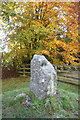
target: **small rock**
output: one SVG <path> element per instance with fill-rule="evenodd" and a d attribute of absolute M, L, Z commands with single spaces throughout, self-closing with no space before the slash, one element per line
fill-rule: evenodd
<path fill-rule="evenodd" d="M 75 116 L 79 116 L 79 113 L 74 113 Z"/>
<path fill-rule="evenodd" d="M 31 103 L 32 105 L 32 100 L 27 94 L 26 99 L 26 101 L 22 103 L 24 106 L 25 107 L 30 107 Z"/>
<path fill-rule="evenodd" d="M 14 98 L 15 101 L 18 97 L 19 98 L 23 96 L 27 96 L 25 95 L 27 94 L 23 93 L 18 95 Z"/>
<path fill-rule="evenodd" d="M 31 104 L 27 101 L 28 102 L 26 102 L 21 103 L 25 106 L 23 107 L 30 107 Z"/>
<path fill-rule="evenodd" d="M 60 118 L 58 115 L 57 118 Z"/>
<path fill-rule="evenodd" d="M 32 101 L 30 97 L 27 95 L 26 96 L 26 100 L 30 102 Z"/>
<path fill-rule="evenodd" d="M 49 103 L 50 102 L 46 102 L 45 105 L 46 108 L 47 106 Z"/>

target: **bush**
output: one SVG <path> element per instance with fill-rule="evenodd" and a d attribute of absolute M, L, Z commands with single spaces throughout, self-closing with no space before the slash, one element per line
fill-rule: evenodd
<path fill-rule="evenodd" d="M 18 76 L 18 71 L 14 69 L 15 68 L 11 66 L 7 67 L 3 66 L 2 69 L 2 79 L 4 79 L 14 77 L 18 77 L 19 75 Z"/>

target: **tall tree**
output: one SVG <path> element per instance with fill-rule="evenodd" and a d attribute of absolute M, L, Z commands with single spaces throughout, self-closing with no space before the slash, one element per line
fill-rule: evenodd
<path fill-rule="evenodd" d="M 2 18 L 4 22 L 7 21 L 8 29 L 10 32 L 11 33 L 7 36 L 11 39 L 7 41 L 10 48 L 10 52 L 5 55 L 5 58 L 11 59 L 12 57 L 16 58 L 19 62 L 20 64 L 22 61 L 22 57 L 28 57 L 31 59 L 33 54 L 43 54 L 47 55 L 50 59 L 52 63 L 61 64 L 78 64 L 78 44 L 79 46 L 78 38 L 79 40 L 78 31 L 78 3 L 74 3 L 52 2 L 37 2 L 18 3 L 14 2 L 14 5 L 13 3 L 9 3 L 5 2 L 7 3 L 2 3 L 1 14 Z M 6 56 L 8 55 L 9 57 Z"/>

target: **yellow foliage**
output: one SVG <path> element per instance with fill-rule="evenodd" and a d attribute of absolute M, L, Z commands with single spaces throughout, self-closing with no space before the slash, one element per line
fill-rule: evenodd
<path fill-rule="evenodd" d="M 45 49 L 46 50 L 42 50 L 41 54 L 45 54 L 49 56 L 50 56 L 50 55 L 49 51 Z"/>

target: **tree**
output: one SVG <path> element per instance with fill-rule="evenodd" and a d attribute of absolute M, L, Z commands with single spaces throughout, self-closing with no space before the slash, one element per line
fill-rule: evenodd
<path fill-rule="evenodd" d="M 41 2 L 35 3 L 37 2 L 18 3 L 14 2 L 14 4 L 12 3 L 7 3 L 7 2 L 1 4 L 2 8 L 1 9 L 1 16 L 4 22 L 6 21 L 8 26 L 8 30 L 11 31 L 9 35 L 7 36 L 11 39 L 9 40 L 8 41 L 8 45 L 10 49 L 10 52 L 5 55 L 4 54 L 4 58 L 8 58 L 8 61 L 12 59 L 13 58 L 17 59 L 17 60 L 20 64 L 22 63 L 22 59 L 23 57 L 27 57 L 30 59 L 32 58 L 33 54 L 43 54 L 47 55 L 50 61 L 55 64 L 74 64 L 74 65 L 78 63 L 78 44 L 79 46 L 78 38 L 79 40 L 78 31 L 78 3 L 68 3 L 68 2 L 64 4 L 63 2 Z M 8 55 L 9 57 L 6 56 Z"/>

